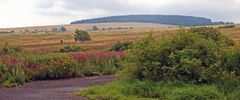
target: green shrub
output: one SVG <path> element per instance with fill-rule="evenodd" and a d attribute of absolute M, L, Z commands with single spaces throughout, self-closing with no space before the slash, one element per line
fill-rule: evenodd
<path fill-rule="evenodd" d="M 234 44 L 233 40 L 230 39 L 221 35 L 221 32 L 217 29 L 215 29 L 211 27 L 202 27 L 198 28 L 192 28 L 191 27 L 190 32 L 196 33 L 202 37 L 202 38 L 207 39 L 213 40 L 216 44 L 223 46 L 224 45 L 229 46 L 233 46 Z"/>
<path fill-rule="evenodd" d="M 119 42 L 117 43 L 113 46 L 112 47 L 110 50 L 111 51 L 124 51 L 130 49 L 130 48 L 132 44 L 132 42 L 126 41 L 124 42 Z"/>
<path fill-rule="evenodd" d="M 233 52 L 229 51 L 228 50 L 229 54 L 228 56 L 227 56 L 229 60 L 228 59 L 227 65 L 227 69 L 231 72 L 233 72 L 237 75 L 235 76 L 240 76 L 240 61 L 239 63 L 240 59 L 240 49 L 236 49 L 234 50 L 231 51 Z"/>
<path fill-rule="evenodd" d="M 229 59 L 224 56 L 224 48 L 228 47 L 225 45 L 219 45 L 220 41 L 222 41 L 223 38 L 217 30 L 210 28 L 197 28 L 195 29 L 191 29 L 190 31 L 186 30 L 180 30 L 178 34 L 173 39 L 166 41 L 162 41 L 158 42 L 154 37 L 150 36 L 144 39 L 133 44 L 132 50 L 129 50 L 129 54 L 123 64 L 124 68 L 122 72 L 124 76 L 132 76 L 132 78 L 143 80 L 148 80 L 159 81 L 167 79 L 174 79 L 186 82 L 201 83 L 214 83 L 223 79 L 225 73 L 227 77 L 232 75 L 226 68 L 225 59 Z M 226 44 L 229 42 L 221 42 L 222 43 Z"/>
<path fill-rule="evenodd" d="M 68 45 L 70 46 L 65 46 L 62 48 L 60 48 L 59 52 L 73 52 L 86 51 L 86 49 L 81 47 L 82 46 L 72 45 Z"/>

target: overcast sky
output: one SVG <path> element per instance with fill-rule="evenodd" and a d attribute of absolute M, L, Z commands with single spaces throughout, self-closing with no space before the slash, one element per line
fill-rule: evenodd
<path fill-rule="evenodd" d="M 236 23 L 240 23 L 240 0 L 0 0 L 0 28 L 9 27 L 16 27 L 31 26 L 44 25 L 67 24 L 71 22 L 71 21 L 89 18 L 117 15 L 138 14 L 146 14 L 179 15 L 187 15 L 205 17 L 213 19 L 213 21 L 231 21 Z"/>

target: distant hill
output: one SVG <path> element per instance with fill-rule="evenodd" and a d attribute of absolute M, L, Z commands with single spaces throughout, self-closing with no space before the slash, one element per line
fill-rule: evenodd
<path fill-rule="evenodd" d="M 116 22 L 135 22 L 152 23 L 165 24 L 172 25 L 189 26 L 199 26 L 212 25 L 227 24 L 223 22 L 212 22 L 212 20 L 207 18 L 199 17 L 188 16 L 172 15 L 126 15 L 124 16 L 115 16 L 105 17 L 89 19 L 84 20 L 80 20 L 72 22 L 70 23 L 73 24 L 78 24 L 95 23 L 99 23 Z"/>

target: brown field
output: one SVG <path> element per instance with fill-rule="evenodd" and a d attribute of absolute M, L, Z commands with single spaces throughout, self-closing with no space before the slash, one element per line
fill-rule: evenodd
<path fill-rule="evenodd" d="M 92 31 L 88 31 L 91 36 L 92 40 L 84 43 L 75 43 L 73 39 L 74 30 L 79 26 L 81 26 L 81 28 L 85 28 L 82 26 L 89 27 L 93 25 L 94 24 L 84 25 L 66 25 L 64 26 L 68 29 L 72 29 L 72 30 L 62 33 L 37 33 L 25 34 L 18 32 L 20 33 L 10 34 L 4 34 L 0 35 L 0 45 L 2 45 L 6 42 L 10 43 L 11 45 L 16 46 L 24 47 L 25 49 L 30 51 L 39 53 L 40 52 L 53 52 L 66 45 L 70 45 L 74 44 L 76 45 L 80 45 L 91 50 L 92 51 L 102 51 L 106 50 L 112 46 L 114 44 L 119 41 L 133 41 L 141 38 L 148 35 L 150 33 L 154 33 L 154 35 L 163 35 L 160 37 L 164 38 L 169 37 L 168 33 L 172 33 L 172 32 L 177 30 L 179 28 L 175 27 L 166 26 L 158 24 L 134 23 L 129 23 L 126 25 L 127 23 L 110 23 L 106 24 L 102 23 L 103 24 L 95 24 L 103 27 L 107 27 L 110 26 L 114 24 L 119 26 L 114 26 L 117 27 L 123 25 L 128 26 L 135 27 L 135 29 L 123 30 L 104 30 Z M 240 42 L 240 25 L 236 25 L 236 27 L 234 28 L 226 29 L 222 29 L 223 34 L 231 38 L 236 41 L 239 46 Z M 50 28 L 54 26 L 44 26 L 42 27 L 32 27 L 26 29 L 45 28 L 47 27 Z M 15 31 L 22 30 L 23 30 L 27 28 L 18 28 L 14 29 L 10 29 Z M 60 40 L 64 40 L 64 44 L 60 44 Z"/>
<path fill-rule="evenodd" d="M 18 30 L 24 30 L 26 29 L 31 30 L 47 28 L 58 27 L 56 26 L 49 26 L 37 27 L 21 28 L 5 29 L 5 31 L 8 30 L 13 30 L 18 33 L 10 34 L 4 34 L 0 35 L 0 44 L 3 44 L 2 45 L 6 42 L 10 43 L 11 45 L 23 47 L 28 50 L 34 52 L 52 52 L 65 45 L 80 45 L 88 49 L 95 51 L 101 51 L 105 50 L 109 48 L 114 44 L 119 41 L 131 41 L 139 39 L 147 35 L 152 32 L 156 34 L 157 35 L 175 30 L 178 28 L 174 26 L 173 26 L 157 24 L 141 23 L 111 23 L 103 24 L 105 23 L 97 24 L 75 25 L 64 25 L 67 29 L 69 31 L 62 33 L 34 33 L 28 34 L 22 33 Z M 92 41 L 84 42 L 86 43 L 75 43 L 73 38 L 75 38 L 73 36 L 75 29 L 80 27 L 81 28 L 88 29 L 86 28 L 95 25 L 96 25 L 99 27 L 108 27 L 112 26 L 117 27 L 134 27 L 134 29 L 122 30 L 108 30 L 88 31 L 91 37 Z M 59 43 L 62 40 L 64 40 L 64 44 Z"/>

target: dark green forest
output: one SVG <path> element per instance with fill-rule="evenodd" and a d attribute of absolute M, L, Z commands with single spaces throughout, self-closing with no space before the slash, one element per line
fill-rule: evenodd
<path fill-rule="evenodd" d="M 199 26 L 212 25 L 227 24 L 231 24 L 233 23 L 217 22 L 212 22 L 212 20 L 207 18 L 201 17 L 186 16 L 174 15 L 127 15 L 123 16 L 113 16 L 97 18 L 81 20 L 75 21 L 70 23 L 73 24 L 79 24 L 94 23 L 98 23 L 115 22 L 138 22 L 151 23 L 166 24 L 171 25 L 188 26 Z"/>

